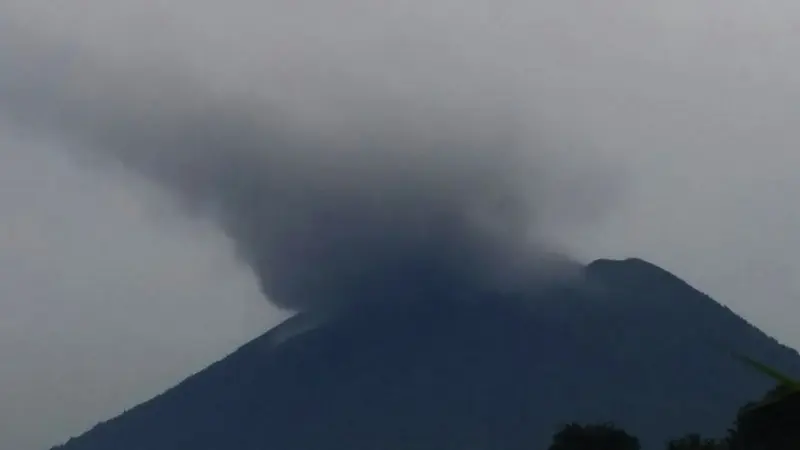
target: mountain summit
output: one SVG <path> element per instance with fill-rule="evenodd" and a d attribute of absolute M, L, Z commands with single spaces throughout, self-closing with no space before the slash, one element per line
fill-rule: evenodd
<path fill-rule="evenodd" d="M 558 425 L 568 422 L 612 421 L 640 437 L 646 449 L 688 432 L 722 435 L 741 405 L 762 395 L 771 383 L 730 356 L 733 350 L 755 356 L 787 371 L 800 372 L 800 354 L 776 342 L 724 307 L 665 270 L 639 259 L 596 261 L 586 266 L 580 285 L 555 287 L 524 298 L 463 302 L 427 301 L 353 311 L 329 319 L 298 315 L 163 394 L 56 448 L 60 450 L 256 450 L 529 449 L 545 446 Z"/>

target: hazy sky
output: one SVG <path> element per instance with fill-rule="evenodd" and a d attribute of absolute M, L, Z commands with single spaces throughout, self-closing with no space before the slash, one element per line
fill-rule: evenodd
<path fill-rule="evenodd" d="M 184 80 L 209 98 L 242 98 L 279 105 L 302 125 L 324 133 L 368 110 L 349 103 L 366 99 L 390 106 L 423 99 L 446 110 L 514 111 L 521 142 L 554 154 L 546 168 L 554 181 L 542 232 L 580 258 L 641 256 L 675 272 L 787 344 L 800 348 L 800 259 L 800 205 L 795 198 L 800 189 L 800 127 L 795 123 L 800 113 L 800 3 L 787 1 L 728 0 L 608 1 L 594 5 L 576 0 L 543 1 L 415 0 L 385 4 L 366 0 L 337 2 L 84 0 L 80 3 L 37 0 L 0 0 L 0 361 L 0 448 L 24 450 L 44 449 L 158 393 L 264 331 L 285 316 L 261 298 L 256 277 L 237 261 L 234 245 L 211 220 L 177 215 L 171 198 L 137 174 L 98 168 L 82 159 L 81 140 L 66 142 L 45 116 L 46 126 L 23 126 L 41 113 L 38 108 L 77 84 L 88 103 L 105 96 L 89 65 L 99 61 L 129 98 L 151 95 L 149 79 L 160 80 L 158 95 L 174 96 Z M 595 200 L 589 178 L 614 192 L 600 197 L 602 213 L 573 214 Z M 70 124 L 72 108 L 55 120 Z M 482 114 L 456 116 L 481 121 Z"/>

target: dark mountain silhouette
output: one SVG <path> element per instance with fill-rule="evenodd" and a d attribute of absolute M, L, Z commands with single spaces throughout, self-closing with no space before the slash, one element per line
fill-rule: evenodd
<path fill-rule="evenodd" d="M 614 422 L 639 437 L 646 449 L 690 432 L 721 437 L 743 403 L 760 397 L 772 383 L 731 357 L 730 350 L 751 354 L 790 373 L 800 373 L 800 356 L 767 336 L 727 309 L 669 273 L 640 259 L 620 261 L 601 260 L 588 265 L 581 286 L 552 288 L 523 299 L 495 299 L 479 302 L 431 301 L 362 309 L 325 320 L 299 315 L 161 395 L 57 448 L 64 450 L 258 450 L 524 449 L 545 448 L 558 425 L 573 422 Z"/>

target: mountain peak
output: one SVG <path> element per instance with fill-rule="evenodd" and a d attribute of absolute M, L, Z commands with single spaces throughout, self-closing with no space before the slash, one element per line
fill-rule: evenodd
<path fill-rule="evenodd" d="M 628 258 L 623 260 L 605 259 L 599 259 L 589 264 L 586 268 L 586 280 L 592 284 L 611 291 L 611 295 L 619 295 L 625 292 L 632 295 L 642 296 L 653 301 L 659 298 L 669 303 L 679 300 L 690 298 L 707 300 L 706 303 L 717 304 L 712 299 L 669 271 L 657 265 L 640 258 Z"/>
<path fill-rule="evenodd" d="M 649 281 L 661 280 L 662 281 L 670 280 L 680 282 L 686 284 L 679 277 L 659 266 L 655 264 L 640 258 L 627 258 L 623 259 L 599 259 L 592 262 L 587 266 L 586 270 L 591 274 L 600 274 L 604 276 L 624 275 L 625 277 L 632 278 L 645 279 Z"/>

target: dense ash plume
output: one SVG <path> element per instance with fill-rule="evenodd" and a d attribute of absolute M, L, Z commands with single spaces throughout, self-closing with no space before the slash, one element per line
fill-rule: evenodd
<path fill-rule="evenodd" d="M 53 70 L 52 59 L 28 58 L 17 66 L 39 76 L 3 80 L 0 89 L 8 114 L 72 140 L 76 145 L 115 160 L 168 188 L 191 213 L 211 216 L 234 241 L 238 255 L 257 275 L 265 295 L 277 305 L 294 310 L 324 310 L 362 301 L 371 302 L 468 297 L 482 294 L 525 290 L 563 271 L 568 260 L 545 238 L 543 215 L 589 207 L 570 195 L 574 182 L 562 187 L 550 171 L 559 169 L 557 152 L 523 132 L 508 96 L 492 97 L 477 89 L 458 98 L 437 97 L 387 98 L 373 92 L 341 89 L 306 108 L 210 88 L 174 71 L 136 73 L 86 57 L 67 69 Z"/>

